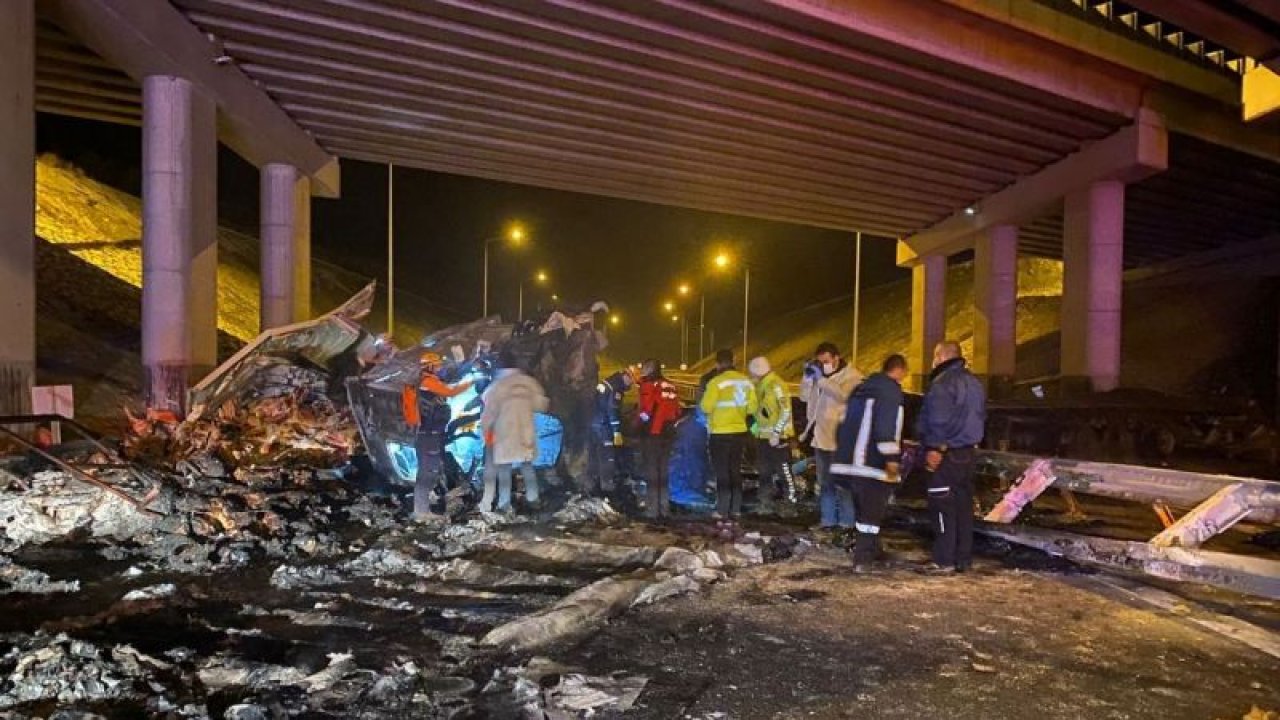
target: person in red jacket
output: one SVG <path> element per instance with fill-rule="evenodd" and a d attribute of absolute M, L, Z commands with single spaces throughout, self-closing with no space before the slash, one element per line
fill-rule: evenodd
<path fill-rule="evenodd" d="M 655 359 L 647 359 L 642 366 L 642 380 L 639 387 L 639 417 L 642 432 L 640 445 L 642 465 L 648 488 L 646 513 L 649 518 L 669 517 L 669 505 L 668 462 L 675 434 L 675 423 L 681 415 L 682 409 L 675 386 L 663 376 L 660 363 Z"/>

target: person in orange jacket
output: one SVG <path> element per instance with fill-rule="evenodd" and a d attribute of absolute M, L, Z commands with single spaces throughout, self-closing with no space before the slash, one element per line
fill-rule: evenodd
<path fill-rule="evenodd" d="M 416 519 L 432 518 L 432 495 L 437 485 L 443 486 L 446 479 L 444 469 L 445 438 L 451 413 L 447 400 L 469 389 L 472 382 L 447 383 L 439 374 L 443 368 L 443 359 L 435 352 L 424 352 L 420 358 L 420 378 L 417 386 L 406 386 L 402 394 L 402 408 L 407 425 L 415 431 L 415 449 L 418 461 L 414 494 L 414 515 Z"/>

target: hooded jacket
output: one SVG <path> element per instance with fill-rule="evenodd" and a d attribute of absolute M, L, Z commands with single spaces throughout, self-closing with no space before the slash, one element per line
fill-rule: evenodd
<path fill-rule="evenodd" d="M 808 420 L 805 433 L 812 431 L 812 447 L 818 450 L 833 451 L 837 448 L 836 431 L 844 415 L 849 395 L 862 379 L 857 370 L 842 360 L 839 368 L 829 375 L 812 376 L 806 375 L 802 381 L 801 398 L 805 403 Z"/>
<path fill-rule="evenodd" d="M 480 420 L 484 437 L 492 439 L 492 461 L 496 466 L 533 461 L 537 455 L 537 441 L 534 418 L 535 412 L 545 412 L 548 402 L 541 386 L 534 378 L 517 369 L 504 369 L 497 372 L 495 379 L 486 390 L 483 397 L 484 405 Z"/>
<path fill-rule="evenodd" d="M 899 383 L 883 373 L 875 373 L 861 383 L 848 400 L 845 416 L 837 431 L 838 444 L 830 471 L 835 474 L 886 480 L 886 464 L 901 462 L 901 438 L 904 414 L 903 393 Z"/>
<path fill-rule="evenodd" d="M 621 405 L 625 394 L 630 386 L 629 379 L 625 371 L 620 371 L 614 373 L 596 385 L 596 424 L 603 428 L 607 426 L 610 435 L 621 433 Z"/>
<path fill-rule="evenodd" d="M 985 391 L 981 383 L 967 368 L 964 358 L 954 358 L 941 364 L 933 370 L 917 424 L 919 442 L 924 448 L 944 451 L 955 447 L 974 447 L 982 441 L 985 433 Z"/>
<path fill-rule="evenodd" d="M 746 375 L 730 367 L 711 379 L 700 402 L 700 407 L 707 416 L 709 432 L 714 435 L 744 433 L 748 432 L 748 417 L 758 413 L 758 402 L 754 385 Z"/>
<path fill-rule="evenodd" d="M 644 423 L 646 434 L 654 436 L 661 435 L 672 427 L 681 414 L 682 410 L 676 386 L 659 374 L 644 378 L 639 387 L 639 401 L 638 406 L 640 421 Z"/>
<path fill-rule="evenodd" d="M 792 417 L 791 396 L 786 384 L 776 372 L 770 371 L 760 379 L 756 387 L 756 391 L 759 404 L 759 412 L 756 418 L 755 434 L 758 438 L 767 439 L 776 434 L 780 438 L 790 438 L 794 436 Z"/>

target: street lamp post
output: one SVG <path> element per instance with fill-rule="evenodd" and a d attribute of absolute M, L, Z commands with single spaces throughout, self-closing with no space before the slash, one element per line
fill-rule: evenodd
<path fill-rule="evenodd" d="M 744 261 L 743 265 L 744 271 L 744 302 L 743 327 L 742 331 L 743 337 L 743 353 L 742 362 L 747 362 L 749 334 L 750 275 L 750 265 Z M 720 252 L 714 257 L 713 262 L 718 269 L 727 269 L 733 262 L 729 254 L 725 252 Z"/>
<path fill-rule="evenodd" d="M 489 269 L 490 247 L 493 243 L 500 241 L 504 237 L 493 237 L 485 240 L 484 245 L 483 276 L 483 285 L 482 316 L 487 317 L 489 313 Z M 512 224 L 508 230 L 505 238 L 511 243 L 517 245 L 523 241 L 525 237 L 524 229 L 518 224 Z"/>
<path fill-rule="evenodd" d="M 853 330 L 851 346 L 850 361 L 856 369 L 858 363 L 860 311 L 861 277 L 862 249 L 862 234 L 859 230 L 856 234 L 855 263 L 855 282 L 853 304 Z"/>

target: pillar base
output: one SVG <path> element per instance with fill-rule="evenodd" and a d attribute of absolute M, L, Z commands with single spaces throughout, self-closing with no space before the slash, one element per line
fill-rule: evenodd
<path fill-rule="evenodd" d="M 8 362 L 0 364 L 0 415 L 18 415 L 29 414 L 31 410 L 31 389 L 34 383 L 35 374 L 33 363 Z"/>
<path fill-rule="evenodd" d="M 191 369 L 189 365 L 162 365 L 144 366 L 144 386 L 146 407 L 150 410 L 169 411 L 181 418 L 185 413 L 186 397 Z"/>

